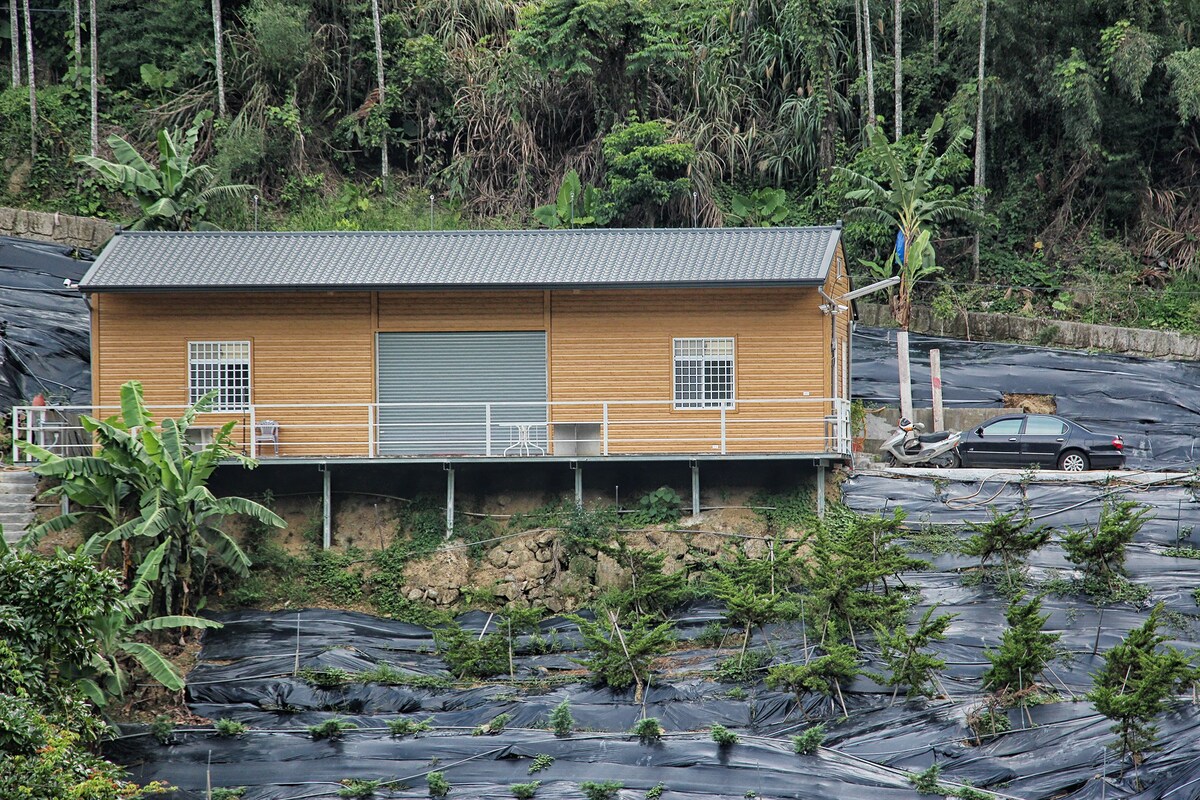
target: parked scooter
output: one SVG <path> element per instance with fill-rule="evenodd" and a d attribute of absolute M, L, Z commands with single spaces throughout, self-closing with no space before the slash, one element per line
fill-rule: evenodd
<path fill-rule="evenodd" d="M 962 433 L 957 431 L 944 431 L 923 435 L 924 425 L 901 418 L 896 432 L 882 444 L 880 450 L 888 466 L 928 466 L 942 468 L 955 468 L 961 465 L 958 447 L 962 439 Z"/>

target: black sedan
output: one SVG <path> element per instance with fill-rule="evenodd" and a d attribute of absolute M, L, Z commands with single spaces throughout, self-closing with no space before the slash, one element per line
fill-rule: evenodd
<path fill-rule="evenodd" d="M 1118 469 L 1124 466 L 1123 441 L 1119 435 L 1099 435 L 1076 423 L 1057 416 L 1041 414 L 1015 414 L 995 418 L 965 434 L 959 450 L 964 467 L 1007 467 L 1024 468 L 1032 465 L 1076 472 L 1092 469 Z"/>

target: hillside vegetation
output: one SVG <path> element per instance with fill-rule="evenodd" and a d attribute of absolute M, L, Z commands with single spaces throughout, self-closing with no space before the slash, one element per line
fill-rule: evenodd
<path fill-rule="evenodd" d="M 977 308 L 1200 331 L 1200 202 L 1195 191 L 1200 163 L 1200 48 L 1192 47 L 1200 6 L 1151 0 L 430 0 L 187 0 L 83 2 L 78 26 L 70 0 L 42 0 L 30 11 L 38 122 L 31 138 L 28 53 L 23 25 L 15 55 L 10 32 L 0 28 L 0 154 L 7 177 L 0 190 L 4 204 L 132 220 L 133 207 L 74 157 L 90 153 L 89 11 L 95 8 L 100 158 L 114 158 L 104 138 L 118 133 L 150 156 L 159 130 L 185 130 L 202 110 L 215 114 L 201 126 L 193 161 L 211 166 L 219 182 L 254 186 L 244 196 L 216 198 L 204 212 L 226 228 L 343 229 L 565 225 L 760 225 L 829 223 L 848 215 L 850 182 L 838 166 L 891 183 L 876 152 L 863 146 L 871 115 L 910 162 L 936 115 L 944 115 L 943 144 L 964 128 L 981 133 L 945 162 L 934 193 L 967 192 L 984 205 L 986 224 L 946 223 L 936 231 L 941 273 L 922 288 L 942 314 Z M 864 219 L 849 224 L 847 236 L 853 261 L 882 262 L 890 253 L 895 231 Z"/>

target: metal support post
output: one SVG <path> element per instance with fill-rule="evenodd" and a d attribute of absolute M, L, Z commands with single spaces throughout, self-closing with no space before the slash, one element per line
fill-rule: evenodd
<path fill-rule="evenodd" d="M 322 514 L 323 536 L 322 543 L 323 549 L 328 550 L 332 544 L 331 472 L 327 463 L 320 466 L 323 476 L 323 493 Z"/>
<path fill-rule="evenodd" d="M 446 539 L 450 539 L 454 531 L 454 509 L 455 487 L 455 470 L 448 462 L 443 466 L 447 474 L 446 526 Z"/>
<path fill-rule="evenodd" d="M 816 504 L 818 518 L 823 519 L 825 515 L 826 499 L 826 466 L 824 461 L 819 461 L 817 465 Z"/>
<path fill-rule="evenodd" d="M 577 462 L 573 461 L 569 463 L 571 468 L 574 472 L 575 494 L 575 504 L 577 508 L 583 508 L 583 475 L 581 465 Z"/>
<path fill-rule="evenodd" d="M 693 460 L 690 463 L 691 472 L 692 504 L 692 517 L 698 517 L 701 511 L 700 492 L 700 472 L 697 460 Z"/>
<path fill-rule="evenodd" d="M 930 349 L 930 363 L 932 388 L 933 418 L 933 431 L 941 431 L 945 428 L 943 407 L 942 386 L 939 349 Z"/>

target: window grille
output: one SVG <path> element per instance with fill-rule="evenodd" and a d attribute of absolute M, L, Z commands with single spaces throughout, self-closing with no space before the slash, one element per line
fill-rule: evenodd
<path fill-rule="evenodd" d="M 189 404 L 194 404 L 212 390 L 218 391 L 211 408 L 215 411 L 242 411 L 248 408 L 250 403 L 250 341 L 233 341 L 229 342 L 189 342 Z"/>
<path fill-rule="evenodd" d="M 674 340 L 674 407 L 678 409 L 733 408 L 735 380 L 734 361 L 734 338 L 688 338 Z"/>

